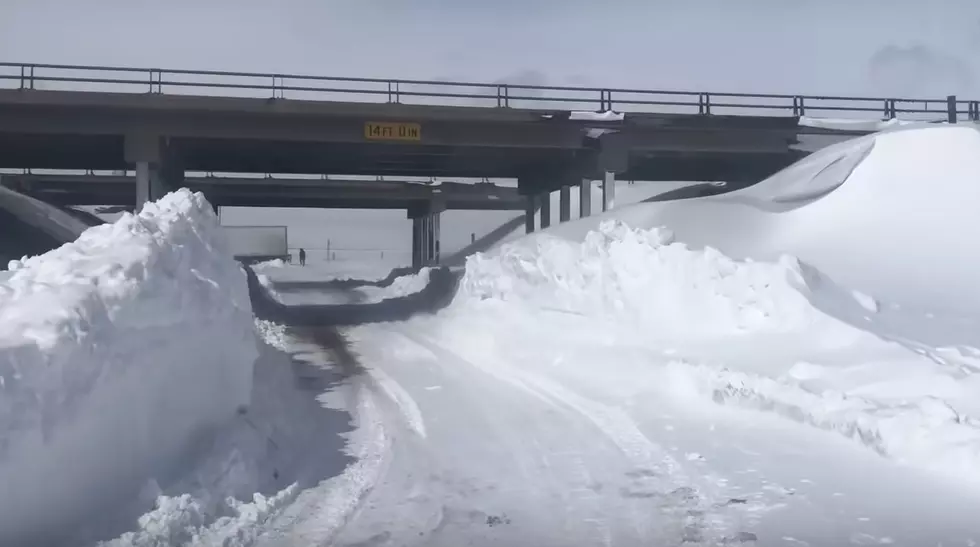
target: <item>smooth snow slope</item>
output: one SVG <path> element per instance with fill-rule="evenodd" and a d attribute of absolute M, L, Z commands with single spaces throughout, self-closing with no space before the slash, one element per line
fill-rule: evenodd
<path fill-rule="evenodd" d="M 793 254 L 846 285 L 893 302 L 929 310 L 937 306 L 969 313 L 980 307 L 980 258 L 963 247 L 966 238 L 980 231 L 980 219 L 975 212 L 980 200 L 980 174 L 975 167 L 980 145 L 980 133 L 971 123 L 957 126 L 925 127 L 911 126 L 848 141 L 823 149 L 758 185 L 729 194 L 700 199 L 636 205 L 614 214 L 634 227 L 668 227 L 678 240 L 697 248 L 710 245 L 733 257 L 774 258 L 783 253 Z M 579 241 L 602 220 L 598 217 L 550 229 L 551 234 Z"/>
<path fill-rule="evenodd" d="M 139 216 L 125 215 L 116 223 L 87 229 L 78 240 L 43 255 L 10 264 L 14 274 L 0 286 L 0 486 L 0 544 L 47 545 L 72 532 L 86 517 L 134 496 L 147 476 L 163 472 L 196 436 L 234 416 L 237 410 L 249 404 L 253 361 L 257 354 L 250 307 L 243 271 L 225 250 L 212 209 L 202 196 L 181 190 L 145 206 Z"/>

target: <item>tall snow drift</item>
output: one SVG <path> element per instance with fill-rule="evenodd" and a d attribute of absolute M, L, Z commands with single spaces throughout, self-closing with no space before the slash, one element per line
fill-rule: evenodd
<path fill-rule="evenodd" d="M 213 211 L 202 195 L 180 190 L 146 206 L 138 216 L 126 215 L 115 223 L 88 229 L 78 240 L 43 255 L 12 263 L 13 273 L 0 288 L 0 545 L 46 544 L 71 531 L 88 515 L 135 496 L 146 478 L 168 473 L 166 466 L 180 456 L 198 436 L 230 418 L 249 402 L 253 362 L 258 355 L 244 273 L 226 250 Z"/>
<path fill-rule="evenodd" d="M 666 227 L 681 241 L 696 249 L 711 245 L 731 257 L 776 260 L 781 254 L 793 254 L 843 284 L 888 301 L 929 309 L 943 308 L 972 314 L 980 305 L 980 255 L 967 251 L 963 243 L 980 231 L 980 170 L 976 170 L 976 159 L 980 153 L 980 132 L 974 124 L 925 127 L 917 125 L 862 137 L 825 148 L 755 186 L 727 194 L 681 201 L 638 204 L 610 214 L 636 228 Z M 545 232 L 579 242 L 609 214 L 557 226 Z"/>

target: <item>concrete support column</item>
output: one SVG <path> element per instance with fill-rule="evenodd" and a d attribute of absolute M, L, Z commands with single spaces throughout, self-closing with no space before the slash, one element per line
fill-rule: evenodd
<path fill-rule="evenodd" d="M 432 227 L 431 231 L 432 235 L 432 249 L 433 247 L 432 256 L 432 264 L 435 265 L 439 263 L 441 258 L 441 215 L 437 213 L 431 216 Z"/>
<path fill-rule="evenodd" d="M 423 263 L 424 266 L 428 266 L 431 262 L 432 258 L 432 248 L 433 244 L 432 229 L 432 216 L 427 216 L 423 218 L 424 232 Z"/>
<path fill-rule="evenodd" d="M 546 192 L 539 195 L 538 199 L 540 200 L 540 225 L 542 229 L 550 227 L 551 221 L 551 209 L 550 192 Z"/>
<path fill-rule="evenodd" d="M 566 222 L 570 220 L 570 213 L 571 209 L 570 200 L 570 188 L 563 185 L 559 191 L 559 222 Z"/>
<path fill-rule="evenodd" d="M 536 196 L 527 196 L 525 203 L 525 225 L 526 235 L 535 232 L 535 215 L 537 207 L 535 206 Z"/>
<path fill-rule="evenodd" d="M 412 268 L 420 268 L 437 264 L 439 260 L 440 250 L 440 217 L 439 212 L 412 218 L 413 225 L 412 236 Z"/>
<path fill-rule="evenodd" d="M 127 162 L 135 167 L 136 175 L 136 211 L 140 210 L 146 202 L 158 200 L 168 193 L 179 188 L 183 185 L 184 172 L 180 156 L 169 144 L 168 139 L 153 134 L 135 134 L 124 137 L 124 155 Z"/>
<path fill-rule="evenodd" d="M 614 208 L 616 183 L 615 173 L 606 170 L 602 184 L 602 197 L 603 201 L 602 206 L 602 211 L 605 212 L 613 208 Z"/>
<path fill-rule="evenodd" d="M 420 202 L 412 205 L 408 210 L 408 217 L 413 221 L 412 244 L 412 266 L 417 269 L 438 263 L 441 250 L 440 234 L 441 230 L 440 214 L 445 208 L 445 203 L 436 200 L 428 202 Z"/>
<path fill-rule="evenodd" d="M 141 161 L 136 163 L 135 169 L 136 191 L 136 213 L 139 213 L 145 203 L 151 200 L 150 164 L 146 161 Z"/>
<path fill-rule="evenodd" d="M 423 257 L 424 223 L 424 219 L 421 217 L 412 219 L 413 226 L 412 237 L 412 267 L 417 269 L 422 267 L 424 261 Z"/>
<path fill-rule="evenodd" d="M 591 189 L 592 183 L 591 179 L 582 179 L 579 185 L 580 197 L 580 208 L 579 217 L 584 218 L 591 215 Z"/>
<path fill-rule="evenodd" d="M 425 259 L 424 252 L 425 231 L 424 226 L 424 218 L 413 219 L 414 236 L 413 243 L 413 268 L 420 268 L 424 266 Z"/>

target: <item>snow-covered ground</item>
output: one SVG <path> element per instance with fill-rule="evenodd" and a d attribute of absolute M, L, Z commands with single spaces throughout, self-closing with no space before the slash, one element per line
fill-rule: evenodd
<path fill-rule="evenodd" d="M 440 314 L 397 324 L 357 327 L 351 334 L 365 367 L 379 372 L 390 396 L 389 419 L 397 423 L 388 470 L 339 539 L 341 546 L 395 541 L 403 545 L 526 543 L 556 545 L 576 541 L 604 544 L 753 542 L 758 545 L 838 545 L 842 544 L 973 545 L 980 539 L 980 404 L 980 326 L 977 313 L 980 263 L 960 242 L 980 228 L 972 211 L 980 201 L 980 178 L 972 167 L 980 148 L 980 134 L 971 126 L 897 130 L 836 145 L 755 187 L 727 195 L 679 202 L 643 204 L 563 225 L 470 258 L 456 301 Z"/>

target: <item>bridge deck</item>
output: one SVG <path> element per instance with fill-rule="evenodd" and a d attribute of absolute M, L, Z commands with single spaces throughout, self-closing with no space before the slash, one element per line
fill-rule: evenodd
<path fill-rule="evenodd" d="M 34 168 L 114 170 L 132 167 L 131 143 L 149 138 L 165 141 L 172 169 L 194 171 L 515 178 L 538 181 L 530 193 L 545 190 L 546 181 L 568 176 L 595 176 L 597 171 L 612 170 L 624 178 L 643 180 L 741 180 L 765 177 L 802 156 L 797 146 L 801 134 L 844 135 L 858 133 L 799 127 L 799 116 L 828 113 L 874 117 L 958 115 L 980 118 L 980 102 L 949 99 L 895 99 L 561 87 L 197 71 L 0 63 L 0 88 L 0 110 L 0 168 Z"/>

